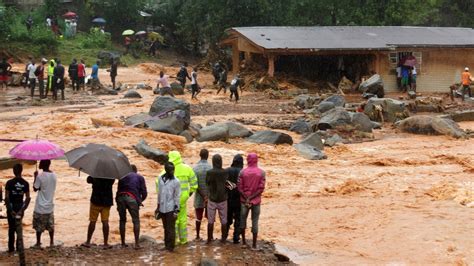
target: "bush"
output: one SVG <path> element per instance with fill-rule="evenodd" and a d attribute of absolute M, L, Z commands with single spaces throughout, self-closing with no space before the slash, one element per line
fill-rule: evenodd
<path fill-rule="evenodd" d="M 107 49 L 112 47 L 111 36 L 107 33 L 103 33 L 99 31 L 91 30 L 89 34 L 79 34 L 76 38 L 81 47 L 87 49 L 96 48 Z"/>

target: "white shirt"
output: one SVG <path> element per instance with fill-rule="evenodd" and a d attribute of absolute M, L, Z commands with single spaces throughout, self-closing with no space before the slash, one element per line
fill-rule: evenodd
<path fill-rule="evenodd" d="M 161 85 L 161 88 L 165 88 L 170 87 L 168 80 L 169 76 L 168 75 L 164 75 L 164 76 L 158 79 L 158 84 Z"/>
<path fill-rule="evenodd" d="M 56 186 L 57 178 L 55 174 L 50 172 L 41 172 L 37 177 L 33 185 L 35 189 L 39 189 L 37 196 L 35 205 L 34 212 L 41 214 L 48 214 L 53 213 L 54 209 L 54 197 Z"/>
<path fill-rule="evenodd" d="M 412 70 L 412 75 L 417 75 L 416 67 L 414 66 Z"/>
<path fill-rule="evenodd" d="M 171 212 L 175 210 L 175 205 L 179 210 L 180 206 L 180 198 L 181 188 L 179 180 L 175 176 L 175 178 L 170 180 L 168 179 L 165 183 L 162 176 L 158 176 L 158 197 L 157 201 L 159 205 L 159 211 L 162 213 L 166 213 Z"/>
<path fill-rule="evenodd" d="M 50 27 L 51 27 L 51 19 L 49 18 L 47 18 L 46 21 L 47 26 Z"/>
<path fill-rule="evenodd" d="M 31 64 L 29 64 L 27 69 L 28 71 L 28 75 L 29 79 L 35 79 L 36 77 L 35 72 L 37 67 L 35 65 Z"/>
<path fill-rule="evenodd" d="M 401 76 L 401 67 L 397 67 L 396 69 L 397 77 L 400 78 Z"/>
<path fill-rule="evenodd" d="M 191 84 L 197 84 L 197 72 L 193 71 L 191 74 Z"/>

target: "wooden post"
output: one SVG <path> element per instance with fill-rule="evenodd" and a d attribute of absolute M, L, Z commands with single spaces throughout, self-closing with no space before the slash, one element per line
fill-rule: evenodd
<path fill-rule="evenodd" d="M 269 77 L 274 77 L 274 73 L 275 69 L 274 64 L 274 55 L 270 55 L 272 54 L 268 55 L 268 73 Z"/>
<path fill-rule="evenodd" d="M 246 63 L 251 62 L 252 60 L 252 56 L 251 52 L 245 52 L 245 59 Z"/>
<path fill-rule="evenodd" d="M 378 74 L 380 74 L 380 54 L 378 53 L 373 54 L 375 55 L 373 67 L 375 68 L 373 70 Z"/>
<path fill-rule="evenodd" d="M 239 51 L 237 43 L 234 43 L 232 47 L 233 48 L 232 55 L 232 70 L 234 74 L 234 75 L 238 73 L 239 73 L 240 67 L 240 58 Z"/>

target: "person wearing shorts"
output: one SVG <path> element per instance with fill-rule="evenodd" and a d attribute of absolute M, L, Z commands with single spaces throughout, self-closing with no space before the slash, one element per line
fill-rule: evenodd
<path fill-rule="evenodd" d="M 227 221 L 227 204 L 228 194 L 226 189 L 226 185 L 228 180 L 229 175 L 228 171 L 222 168 L 222 158 L 219 154 L 215 154 L 212 159 L 213 168 L 207 172 L 206 177 L 206 184 L 208 188 L 209 192 L 209 198 L 207 207 L 208 209 L 208 238 L 207 243 L 210 244 L 213 240 L 213 236 L 214 224 L 216 216 L 216 212 L 219 212 L 219 215 L 221 223 L 221 233 L 222 231 L 221 242 L 224 243 L 227 239 L 228 232 Z"/>
<path fill-rule="evenodd" d="M 208 163 L 208 159 L 209 153 L 207 149 L 202 149 L 200 152 L 200 161 L 194 166 L 193 171 L 195 172 L 198 182 L 198 188 L 194 198 L 194 204 L 196 219 L 195 225 L 196 227 L 196 240 L 202 239 L 200 237 L 200 231 L 202 220 L 204 216 L 207 218 L 206 209 L 208 198 L 208 191 L 206 183 L 206 175 L 208 170 L 212 169 L 211 165 Z"/>
<path fill-rule="evenodd" d="M 120 219 L 120 229 L 121 243 L 124 248 L 126 246 L 125 239 L 127 215 L 127 209 L 132 219 L 135 242 L 135 248 L 139 248 L 140 223 L 139 214 L 139 209 L 143 202 L 147 197 L 147 190 L 145 180 L 143 176 L 139 174 L 135 165 L 131 165 L 133 172 L 128 174 L 119 181 L 116 198 L 118 212 Z"/>
<path fill-rule="evenodd" d="M 38 168 L 43 170 L 41 173 L 35 172 L 35 177 L 33 187 L 34 191 L 38 193 L 37 196 L 33 216 L 33 227 L 36 232 L 37 241 L 34 247 L 41 247 L 41 236 L 43 232 L 47 230 L 50 236 L 50 247 L 54 246 L 54 199 L 57 177 L 50 169 L 51 160 L 41 160 Z"/>
<path fill-rule="evenodd" d="M 96 223 L 100 214 L 101 219 L 103 232 L 104 244 L 104 248 L 108 248 L 112 247 L 108 244 L 109 228 L 109 223 L 110 209 L 113 204 L 113 196 L 112 187 L 115 180 L 113 179 L 96 178 L 89 176 L 87 179 L 87 183 L 92 184 L 92 192 L 90 200 L 89 223 L 86 242 L 81 246 L 87 247 L 91 247 L 91 239 L 93 234 L 95 230 Z"/>
<path fill-rule="evenodd" d="M 198 95 L 200 91 L 199 86 L 197 80 L 197 69 L 198 68 L 194 67 L 192 72 L 191 75 L 191 83 L 192 99 L 197 99 L 197 95 Z"/>
<path fill-rule="evenodd" d="M 0 63 L 0 83 L 2 86 L 2 88 L 5 87 L 5 89 L 8 89 L 8 74 L 12 67 L 7 61 L 4 57 Z"/>

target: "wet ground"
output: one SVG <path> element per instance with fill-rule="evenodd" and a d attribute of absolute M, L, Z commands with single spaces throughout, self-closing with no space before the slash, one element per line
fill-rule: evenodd
<path fill-rule="evenodd" d="M 374 141 L 326 148 L 327 161 L 311 161 L 302 159 L 291 146 L 260 145 L 240 140 L 232 140 L 228 143 L 216 142 L 186 144 L 184 138 L 122 126 L 121 119 L 140 112 L 147 112 L 155 96 L 148 90 L 138 90 L 143 97 L 138 103 L 116 104 L 123 96 L 95 96 L 84 94 L 69 95 L 67 103 L 31 102 L 25 89 L 15 88 L 0 97 L 0 139 L 28 139 L 37 136 L 56 142 L 66 150 L 91 142 L 103 143 L 122 150 L 146 178 L 150 193 L 141 212 L 142 233 L 161 240 L 163 232 L 160 222 L 153 220 L 156 198 L 154 179 L 162 169 L 160 165 L 137 154 L 132 146 L 143 138 L 152 146 L 166 151 L 177 149 L 182 152 L 187 163 L 196 164 L 200 148 L 208 148 L 212 154 L 220 153 L 228 166 L 236 153 L 258 152 L 261 165 L 267 172 L 267 187 L 264 194 L 260 224 L 260 234 L 263 239 L 276 243 L 277 248 L 291 257 L 294 262 L 302 264 L 474 264 L 474 178 L 474 141 L 453 139 L 443 136 L 423 136 L 396 132 L 389 124 L 374 133 Z M 68 167 L 64 160 L 53 161 L 53 170 L 59 174 L 55 211 L 57 240 L 70 247 L 80 244 L 85 240 L 88 221 L 89 200 L 91 188 L 85 181 L 86 176 Z M 287 108 L 289 100 L 267 100 L 259 94 L 245 92 L 239 104 L 230 103 L 226 95 L 215 96 L 215 92 L 206 88 L 197 100 L 192 101 L 193 121 L 204 124 L 209 120 L 222 120 L 244 118 L 258 119 L 301 115 Z M 155 79 L 154 66 L 119 69 L 119 81 L 130 83 L 149 82 Z M 154 252 L 124 253 L 113 249 L 103 259 L 142 262 L 141 256 L 154 256 Z M 28 247 L 34 243 L 34 232 L 31 226 L 32 213 L 35 196 L 33 192 L 32 206 L 25 212 L 25 241 Z M 119 243 L 118 216 L 113 207 L 111 214 L 111 243 Z M 7 225 L 5 220 L 0 220 L 0 250 L 5 250 Z M 68 252 L 86 261 L 93 256 L 76 249 L 66 249 L 59 252 Z M 191 200 L 189 206 L 189 235 L 193 237 L 194 217 Z M 0 156 L 6 156 L 14 143 L 0 142 Z M 11 175 L 11 171 L 0 171 L 0 182 L 4 183 Z M 34 167 L 25 170 L 25 177 L 31 184 Z M 107 126 L 95 127 L 90 118 L 101 119 Z M 462 122 L 462 128 L 474 130 L 474 122 Z M 97 244 L 101 241 L 99 225 L 93 239 Z M 127 227 L 127 240 L 132 241 L 131 223 Z M 209 74 L 200 75 L 203 83 L 210 83 Z M 11 260 L 2 252 L 0 263 Z M 297 134 L 289 133 L 296 142 L 301 138 Z M 106 72 L 102 71 L 101 78 L 107 82 Z M 26 96 L 24 100 L 14 101 L 17 96 Z M 255 130 L 264 126 L 250 126 Z M 185 247 L 177 251 L 187 253 Z M 177 69 L 167 69 L 174 74 Z M 189 94 L 180 98 L 191 98 Z M 53 254 L 45 257 L 56 258 Z"/>

